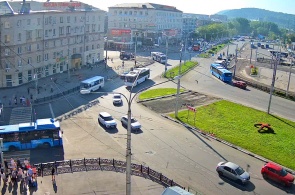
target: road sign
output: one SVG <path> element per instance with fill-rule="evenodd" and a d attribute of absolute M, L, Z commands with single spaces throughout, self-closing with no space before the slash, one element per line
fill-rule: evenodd
<path fill-rule="evenodd" d="M 192 110 L 190 111 L 196 112 L 196 109 L 195 108 L 191 106 L 187 106 L 188 110 Z"/>

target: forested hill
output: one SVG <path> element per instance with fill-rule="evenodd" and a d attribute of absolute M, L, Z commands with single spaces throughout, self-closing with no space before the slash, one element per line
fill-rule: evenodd
<path fill-rule="evenodd" d="M 295 30 L 295 15 L 278 12 L 271 11 L 257 8 L 243 8 L 239 9 L 225 10 L 216 13 L 221 15 L 225 15 L 229 18 L 227 19 L 239 18 L 239 17 L 248 19 L 249 20 L 257 20 L 276 23 L 280 28 L 287 28 Z"/>

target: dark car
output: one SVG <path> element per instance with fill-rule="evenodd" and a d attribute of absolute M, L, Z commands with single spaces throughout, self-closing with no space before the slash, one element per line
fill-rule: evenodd
<path fill-rule="evenodd" d="M 233 81 L 233 85 L 242 89 L 246 89 L 247 85 L 248 84 L 243 81 Z"/>
<path fill-rule="evenodd" d="M 274 181 L 284 185 L 284 186 L 289 187 L 293 184 L 294 180 L 294 176 L 286 171 L 285 169 L 278 165 L 274 163 L 270 162 L 268 162 L 262 167 L 261 172 L 261 173 L 265 179 L 270 179 Z"/>

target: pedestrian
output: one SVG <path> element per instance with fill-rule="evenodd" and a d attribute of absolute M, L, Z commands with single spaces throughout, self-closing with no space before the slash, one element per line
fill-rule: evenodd
<path fill-rule="evenodd" d="M 33 96 L 34 95 L 30 94 L 30 99 L 33 100 Z"/>
<path fill-rule="evenodd" d="M 19 158 L 17 158 L 17 163 L 16 164 L 18 169 L 21 168 L 22 170 L 22 165 Z"/>
<path fill-rule="evenodd" d="M 50 90 L 52 94 L 53 90 L 53 86 L 51 84 L 51 90 Z"/>
<path fill-rule="evenodd" d="M 30 90 L 29 86 L 27 89 L 28 94 L 29 96 Z"/>
<path fill-rule="evenodd" d="M 14 100 L 15 105 L 17 105 L 17 97 L 15 97 Z"/>
<path fill-rule="evenodd" d="M 9 106 L 11 106 L 12 102 L 10 98 L 9 101 Z"/>
<path fill-rule="evenodd" d="M 40 88 L 38 86 L 37 91 L 39 95 L 40 93 Z"/>
<path fill-rule="evenodd" d="M 3 183 L 3 185 L 6 185 L 7 183 L 7 178 L 3 170 L 1 170 L 1 176 Z"/>
<path fill-rule="evenodd" d="M 20 99 L 20 104 L 22 104 L 22 97 L 20 95 L 19 101 Z"/>
<path fill-rule="evenodd" d="M 51 172 L 52 177 L 52 181 L 55 181 L 55 169 L 53 165 Z"/>

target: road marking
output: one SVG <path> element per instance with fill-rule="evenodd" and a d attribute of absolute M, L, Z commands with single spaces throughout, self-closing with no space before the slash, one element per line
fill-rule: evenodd
<path fill-rule="evenodd" d="M 49 103 L 49 106 L 52 117 L 54 120 L 55 117 L 52 107 L 51 103 Z"/>

